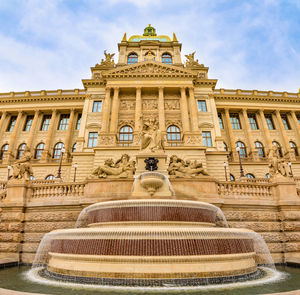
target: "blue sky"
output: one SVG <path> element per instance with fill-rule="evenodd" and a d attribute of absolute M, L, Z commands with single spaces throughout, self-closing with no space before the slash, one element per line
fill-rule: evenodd
<path fill-rule="evenodd" d="M 121 41 L 124 31 L 129 36 L 135 34 L 142 34 L 144 27 L 150 23 L 157 29 L 157 33 L 171 36 L 174 31 L 182 45 L 182 55 L 196 51 L 196 58 L 210 68 L 208 77 L 218 79 L 217 88 L 272 90 L 297 92 L 300 86 L 300 0 L 179 0 L 105 0 L 0 0 L 0 92 L 51 89 L 63 89 L 82 88 L 81 79 L 90 78 L 90 68 L 103 59 L 103 51 L 117 52 L 117 43 Z"/>

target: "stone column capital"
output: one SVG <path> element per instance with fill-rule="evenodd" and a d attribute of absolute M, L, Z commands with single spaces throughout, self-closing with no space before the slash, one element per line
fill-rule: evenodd
<path fill-rule="evenodd" d="M 142 86 L 137 86 L 135 87 L 137 91 L 138 89 L 140 91 L 142 88 Z"/>

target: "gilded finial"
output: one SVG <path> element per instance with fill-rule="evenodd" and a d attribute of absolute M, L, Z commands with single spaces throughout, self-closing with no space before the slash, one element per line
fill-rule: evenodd
<path fill-rule="evenodd" d="M 173 42 L 178 42 L 178 40 L 174 32 L 173 33 Z"/>
<path fill-rule="evenodd" d="M 126 42 L 127 40 L 127 36 L 125 31 L 123 38 L 122 37 L 122 42 Z"/>

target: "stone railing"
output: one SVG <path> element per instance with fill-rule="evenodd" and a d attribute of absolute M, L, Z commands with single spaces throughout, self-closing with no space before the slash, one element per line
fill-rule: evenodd
<path fill-rule="evenodd" d="M 258 178 L 250 179 L 252 178 L 248 178 L 245 180 L 249 183 L 270 183 L 270 179 L 268 178 Z"/>
<path fill-rule="evenodd" d="M 222 89 L 216 89 L 214 90 L 214 94 L 240 95 L 245 95 L 258 96 L 262 97 L 264 96 L 283 97 L 296 98 L 300 98 L 300 93 L 293 93 L 283 92 L 265 91 L 251 90 L 231 89 L 226 89 L 220 88 Z"/>
<path fill-rule="evenodd" d="M 85 184 L 80 182 L 77 183 L 49 183 L 37 184 L 33 184 L 32 188 L 32 192 L 31 199 L 50 198 L 78 198 L 83 196 Z"/>
<path fill-rule="evenodd" d="M 239 182 L 219 182 L 218 185 L 218 194 L 224 197 L 228 196 L 235 197 L 240 197 L 261 198 L 268 198 L 272 197 L 271 184 L 263 183 L 240 182 Z"/>
<path fill-rule="evenodd" d="M 16 92 L 0 93 L 0 98 L 15 97 L 30 97 L 43 96 L 70 95 L 74 95 L 78 94 L 82 95 L 86 94 L 86 91 L 83 89 L 79 89 L 63 90 L 60 89 L 56 90 L 48 90 L 34 91 Z"/>

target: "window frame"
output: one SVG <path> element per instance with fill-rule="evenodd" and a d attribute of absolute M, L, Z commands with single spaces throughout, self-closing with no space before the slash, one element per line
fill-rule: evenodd
<path fill-rule="evenodd" d="M 278 149 L 277 149 L 279 157 L 281 157 L 282 159 L 283 155 L 282 148 L 280 144 L 281 143 L 279 143 L 276 141 L 272 141 L 272 145 L 276 145 Z"/>
<path fill-rule="evenodd" d="M 59 160 L 61 156 L 61 151 L 64 147 L 64 143 L 62 142 L 58 142 L 54 145 L 53 149 L 53 153 L 52 158 L 56 160 Z"/>
<path fill-rule="evenodd" d="M 51 124 L 52 115 L 46 114 L 48 115 L 44 115 L 43 118 L 41 126 L 40 131 L 47 131 L 49 130 L 50 122 Z"/>
<path fill-rule="evenodd" d="M 206 112 L 208 111 L 207 108 L 206 100 L 197 100 L 198 111 L 201 112 Z"/>
<path fill-rule="evenodd" d="M 212 147 L 213 146 L 212 139 L 211 131 L 202 131 L 202 138 L 203 146 L 210 147 Z M 208 135 L 210 136 L 207 136 Z"/>
<path fill-rule="evenodd" d="M 256 130 L 260 129 L 258 127 L 256 116 L 256 114 L 252 113 L 251 113 L 246 116 L 248 116 L 248 120 L 250 127 L 251 130 Z"/>
<path fill-rule="evenodd" d="M 255 144 L 255 149 L 257 150 L 259 158 L 262 159 L 266 158 L 265 157 L 264 145 L 259 141 L 255 141 L 254 146 Z"/>
<path fill-rule="evenodd" d="M 60 114 L 60 117 L 57 130 L 62 131 L 66 131 L 68 128 L 70 116 L 70 114 Z"/>
<path fill-rule="evenodd" d="M 132 52 L 128 54 L 127 59 L 127 65 L 129 65 L 134 64 L 138 62 L 138 54 L 134 52 Z"/>
<path fill-rule="evenodd" d="M 291 127 L 289 123 L 288 118 L 286 114 L 282 114 L 280 115 L 283 125 L 284 125 L 284 129 L 287 130 L 291 130 Z"/>
<path fill-rule="evenodd" d="M 218 118 L 220 129 L 224 129 L 223 118 L 222 117 L 222 113 L 218 113 Z"/>
<path fill-rule="evenodd" d="M 45 147 L 45 143 L 41 142 L 37 144 L 35 148 L 34 159 L 39 160 L 41 159 L 42 153 L 44 151 Z M 43 145 L 43 148 L 42 149 L 38 147 L 41 145 Z M 38 156 L 40 157 L 37 157 Z"/>
<path fill-rule="evenodd" d="M 265 119 L 269 130 L 275 130 L 275 127 L 273 119 L 272 114 L 265 114 Z"/>
<path fill-rule="evenodd" d="M 80 126 L 82 118 L 82 113 L 79 113 L 77 117 L 76 128 L 75 130 L 79 130 L 80 128 Z"/>
<path fill-rule="evenodd" d="M 93 148 L 97 146 L 98 138 L 98 132 L 89 132 L 88 135 L 87 147 L 89 148 Z M 93 134 L 97 135 L 95 137 L 91 137 L 92 133 Z"/>
<path fill-rule="evenodd" d="M 50 174 L 46 176 L 45 179 L 46 180 L 55 180 L 55 176 L 52 174 Z"/>
<path fill-rule="evenodd" d="M 6 130 L 8 132 L 13 132 L 13 130 L 15 126 L 17 120 L 17 116 L 11 116 L 10 119 L 9 123 Z"/>
<path fill-rule="evenodd" d="M 24 152 L 26 147 L 26 143 L 22 143 L 18 146 L 17 151 L 16 159 L 19 159 L 17 160 L 21 159 L 22 156 Z"/>
<path fill-rule="evenodd" d="M 162 63 L 166 64 L 171 65 L 173 64 L 172 55 L 170 53 L 166 52 L 167 53 L 163 53 L 161 57 L 162 61 Z"/>
<path fill-rule="evenodd" d="M 94 102 L 93 100 L 93 104 L 92 111 L 94 113 L 98 113 L 102 111 L 102 100 L 95 100 Z"/>
<path fill-rule="evenodd" d="M 173 124 L 167 127 L 167 142 L 169 146 L 180 146 L 181 144 L 181 130 L 177 125 Z"/>
<path fill-rule="evenodd" d="M 123 125 L 119 130 L 119 134 L 118 132 L 119 138 L 119 145 L 122 146 L 131 146 L 133 141 L 133 128 L 129 125 Z"/>
<path fill-rule="evenodd" d="M 251 179 L 255 179 L 255 175 L 251 173 L 247 173 L 245 176 L 247 177 L 245 178 Z"/>
<path fill-rule="evenodd" d="M 294 153 L 297 158 L 299 155 L 297 146 L 295 142 L 291 141 L 289 141 L 290 148 Z"/>
<path fill-rule="evenodd" d="M 243 129 L 241 127 L 241 123 L 240 118 L 238 113 L 230 113 L 230 122 L 233 130 L 239 130 Z"/>
<path fill-rule="evenodd" d="M 238 147 L 240 148 L 240 152 L 239 152 L 241 160 L 242 159 L 246 159 L 248 157 L 247 154 L 247 149 L 245 143 L 241 141 L 237 141 L 235 144 L 236 148 Z"/>
<path fill-rule="evenodd" d="M 33 115 L 27 115 L 24 126 L 23 131 L 28 132 L 29 132 L 32 126 L 33 121 L 34 117 Z"/>
<path fill-rule="evenodd" d="M 8 151 L 9 145 L 10 144 L 6 143 L 2 145 L 1 150 L 1 156 L 0 154 L 1 160 L 4 160 L 5 156 L 6 155 Z"/>

